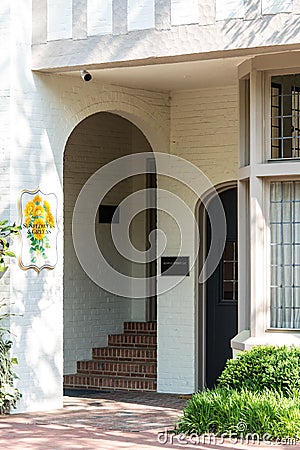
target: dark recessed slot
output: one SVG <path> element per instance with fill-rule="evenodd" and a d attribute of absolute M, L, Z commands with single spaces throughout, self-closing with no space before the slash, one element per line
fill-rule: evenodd
<path fill-rule="evenodd" d="M 112 205 L 100 205 L 99 208 L 99 223 L 112 223 L 114 224 L 119 223 L 119 210 L 118 206 Z"/>

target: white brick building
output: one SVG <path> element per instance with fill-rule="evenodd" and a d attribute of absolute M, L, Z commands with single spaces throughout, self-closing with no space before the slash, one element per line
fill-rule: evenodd
<path fill-rule="evenodd" d="M 64 375 L 66 385 L 108 388 L 156 389 L 160 392 L 190 393 L 214 383 L 227 357 L 239 350 L 266 343 L 299 345 L 300 318 L 300 220 L 298 215 L 300 192 L 300 0 L 15 0 L 2 0 L 0 7 L 1 67 L 0 104 L 1 218 L 20 222 L 18 200 L 23 190 L 55 194 L 58 200 L 57 264 L 53 270 L 22 270 L 16 260 L 11 262 L 9 271 L 1 281 L 1 293 L 12 305 L 11 329 L 14 334 L 14 353 L 18 358 L 19 388 L 23 395 L 18 412 L 61 407 Z M 106 179 L 104 172 L 92 179 L 93 198 L 99 194 L 98 206 L 87 200 L 84 205 L 84 218 L 101 251 L 117 272 L 128 276 L 119 284 L 116 278 L 103 275 L 96 259 L 91 262 L 91 273 L 79 263 L 81 251 L 89 259 L 95 250 L 89 235 L 83 232 L 73 247 L 72 218 L 76 201 L 83 186 L 101 168 L 130 154 L 137 164 L 127 165 L 125 158 L 111 177 L 128 178 L 109 191 L 101 204 L 120 208 L 119 222 L 111 226 L 98 216 L 100 193 Z M 225 248 L 219 242 L 220 263 L 208 281 L 199 284 L 199 276 L 209 249 L 215 223 L 210 226 L 204 203 L 211 212 L 217 208 L 217 191 L 224 207 L 227 229 Z M 138 190 L 144 190 L 139 200 L 143 210 L 133 220 L 129 230 L 133 245 L 125 257 L 116 252 L 109 228 L 116 230 L 122 245 L 127 231 L 123 218 L 138 205 Z M 189 259 L 189 276 L 161 275 L 162 268 L 179 255 Z M 148 235 L 156 226 L 165 233 L 165 243 L 160 233 L 154 243 L 155 262 L 134 262 L 133 255 L 145 252 L 149 248 Z M 175 195 L 181 198 L 197 222 L 200 241 L 198 245 L 189 223 L 190 217 L 177 207 Z M 139 153 L 147 153 L 144 169 L 132 176 L 139 165 Z M 154 157 L 157 175 L 146 175 L 146 166 Z M 157 355 L 153 325 L 133 325 L 137 322 L 157 322 Z M 92 76 L 91 82 L 82 81 L 80 70 L 87 70 Z M 154 202 L 150 211 L 151 199 L 144 189 L 153 188 Z M 14 248 L 19 255 L 23 251 L 17 241 Z M 142 337 L 131 337 L 139 327 Z M 157 280 L 151 283 L 147 279 L 150 274 Z M 174 207 L 175 217 L 167 212 Z M 126 338 L 121 335 L 125 323 Z M 202 185 L 200 197 L 196 187 Z"/>

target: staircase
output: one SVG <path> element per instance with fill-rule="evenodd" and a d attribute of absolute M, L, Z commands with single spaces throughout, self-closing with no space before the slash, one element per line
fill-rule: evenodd
<path fill-rule="evenodd" d="M 77 361 L 77 374 L 64 375 L 64 388 L 71 388 L 109 390 L 121 390 L 156 391 L 157 385 L 157 362 L 156 323 L 132 322 L 124 322 L 124 334 L 114 334 L 108 336 L 108 347 L 92 348 L 92 360 Z"/>

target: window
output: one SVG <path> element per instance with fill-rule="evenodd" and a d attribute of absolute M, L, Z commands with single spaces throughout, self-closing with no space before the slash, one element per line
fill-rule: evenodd
<path fill-rule="evenodd" d="M 289 75 L 272 77 L 271 84 L 271 159 L 288 158 L 300 158 L 300 74 L 295 75 Z"/>
<path fill-rule="evenodd" d="M 278 328 L 300 328 L 300 181 L 285 181 L 283 182 L 272 182 L 270 189 L 270 224 L 271 246 L 271 327 Z"/>
<path fill-rule="evenodd" d="M 224 250 L 223 263 L 223 301 L 237 301 L 238 297 L 238 266 L 237 247 L 237 243 L 234 241 L 226 241 Z"/>

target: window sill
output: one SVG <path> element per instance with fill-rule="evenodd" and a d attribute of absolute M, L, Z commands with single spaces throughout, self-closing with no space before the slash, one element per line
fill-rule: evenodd
<path fill-rule="evenodd" d="M 286 162 L 296 161 L 298 162 L 300 161 L 300 157 L 290 157 L 286 158 L 275 158 L 269 159 L 268 158 L 267 163 Z"/>
<path fill-rule="evenodd" d="M 268 328 L 267 330 L 266 328 L 266 333 L 296 333 L 300 333 L 300 328 Z"/>

